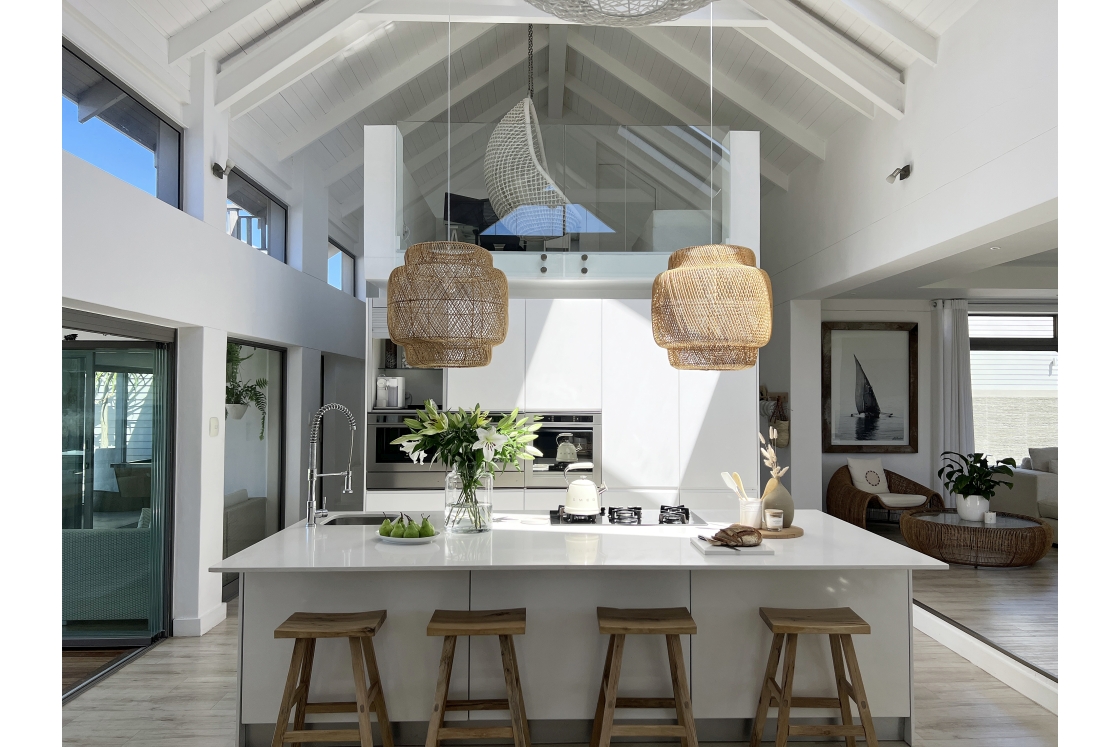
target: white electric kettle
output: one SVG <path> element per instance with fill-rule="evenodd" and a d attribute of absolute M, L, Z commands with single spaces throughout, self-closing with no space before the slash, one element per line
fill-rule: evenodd
<path fill-rule="evenodd" d="M 574 480 L 568 480 L 568 470 L 573 468 L 580 469 L 593 469 L 594 465 L 590 462 L 578 462 L 566 465 L 564 474 L 567 484 L 566 499 L 564 509 L 565 513 L 576 515 L 592 515 L 601 513 L 599 496 L 607 490 L 606 485 L 596 486 L 594 482 L 586 476 L 582 476 Z"/>

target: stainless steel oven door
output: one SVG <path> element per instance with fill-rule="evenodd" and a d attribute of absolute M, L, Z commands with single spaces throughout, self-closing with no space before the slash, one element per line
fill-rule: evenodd
<path fill-rule="evenodd" d="M 544 413 L 542 424 L 534 444 L 544 455 L 526 466 L 526 488 L 550 488 L 565 489 L 567 484 L 564 475 L 564 467 L 570 462 L 561 460 L 557 457 L 570 457 L 572 448 L 561 444 L 570 444 L 575 447 L 575 462 L 592 462 L 593 469 L 570 470 L 569 475 L 582 474 L 589 477 L 598 484 L 602 482 L 601 455 L 601 432 L 600 415 L 596 413 Z"/>

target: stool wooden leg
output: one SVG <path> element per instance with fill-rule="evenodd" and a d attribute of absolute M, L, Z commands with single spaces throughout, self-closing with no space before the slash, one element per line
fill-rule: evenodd
<path fill-rule="evenodd" d="M 373 638 L 364 636 L 361 640 L 368 675 L 374 694 L 372 706 L 377 718 L 383 747 L 394 747 L 391 729 L 391 723 L 388 716 L 384 693 L 380 678 L 373 645 Z"/>
<path fill-rule="evenodd" d="M 316 639 L 305 639 L 306 643 L 302 666 L 296 692 L 295 705 L 294 730 L 302 730 L 305 725 L 306 712 L 309 695 L 310 681 L 313 665 Z M 303 747 L 298 742 L 292 747 Z"/>
<path fill-rule="evenodd" d="M 361 641 L 361 637 L 349 637 L 349 641 L 354 684 L 359 735 L 362 747 L 373 747 L 373 738 L 368 706 L 368 687 Z"/>
<path fill-rule="evenodd" d="M 681 738 L 682 747 L 699 747 L 694 719 L 687 675 L 687 668 L 684 660 L 682 644 L 679 635 L 666 635 L 666 639 L 678 724 L 685 728 L 686 736 Z"/>
<path fill-rule="evenodd" d="M 762 737 L 769 710 L 772 695 L 770 683 L 776 676 L 784 638 L 784 634 L 774 634 L 764 676 L 750 742 L 750 747 L 759 747 Z"/>
<path fill-rule="evenodd" d="M 617 635 L 611 655 L 606 688 L 604 695 L 604 707 L 598 745 L 593 744 L 588 747 L 609 747 L 615 714 L 620 675 L 621 664 L 625 639 L 625 635 Z"/>
<path fill-rule="evenodd" d="M 778 723 L 775 743 L 776 747 L 786 747 L 789 734 L 789 723 L 797 644 L 798 634 L 787 634 L 785 648 L 785 658 L 781 688 L 781 696 L 778 708 Z"/>
<path fill-rule="evenodd" d="M 828 636 L 831 651 L 842 720 L 843 725 L 849 725 L 853 723 L 851 712 L 849 695 L 843 683 L 847 681 L 846 673 L 839 635 L 832 634 Z M 846 747 L 855 747 L 855 736 L 845 736 Z"/>
<path fill-rule="evenodd" d="M 616 643 L 614 635 L 610 635 L 608 647 L 606 654 L 601 684 L 596 710 L 590 742 L 590 747 L 595 747 L 598 745 L 601 733 L 605 703 L 607 686 L 614 648 Z"/>
<path fill-rule="evenodd" d="M 446 705 L 457 637 L 453 636 L 445 636 L 437 680 L 435 699 L 427 733 L 425 747 L 437 747 L 439 743 L 439 731 L 442 725 L 446 709 Z"/>
<path fill-rule="evenodd" d="M 292 657 L 282 697 L 272 744 L 272 747 L 282 747 L 284 734 L 287 729 L 291 713 L 292 703 L 305 653 L 308 639 L 297 638 L 294 643 Z"/>
<path fill-rule="evenodd" d="M 523 740 L 526 747 L 532 747 L 530 735 L 529 723 L 527 717 L 525 697 L 521 686 L 515 646 L 512 636 L 509 643 L 510 656 L 513 666 L 514 680 L 519 697 L 519 704 L 520 716 L 524 729 L 524 735 Z"/>
<path fill-rule="evenodd" d="M 511 635 L 500 635 L 498 636 L 510 715 L 513 732 L 514 747 L 526 747 L 525 737 L 528 730 L 527 725 L 523 720 L 522 694 L 512 651 L 513 644 Z"/>
<path fill-rule="evenodd" d="M 878 744 L 870 711 L 851 635 L 845 634 L 840 637 L 848 668 L 851 678 L 851 682 L 867 743 L 869 747 L 878 747 Z"/>

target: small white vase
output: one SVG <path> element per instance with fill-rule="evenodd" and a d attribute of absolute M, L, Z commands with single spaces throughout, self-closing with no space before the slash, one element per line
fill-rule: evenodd
<path fill-rule="evenodd" d="M 242 419 L 246 413 L 248 405 L 244 404 L 227 404 L 225 406 L 227 417 L 236 420 Z"/>
<path fill-rule="evenodd" d="M 974 495 L 969 496 L 958 496 L 956 503 L 957 512 L 961 519 L 969 521 L 981 522 L 985 512 L 989 511 L 989 499 Z"/>
<path fill-rule="evenodd" d="M 762 526 L 763 516 L 763 506 L 762 501 L 758 499 L 746 500 L 739 498 L 740 518 L 739 524 L 757 529 Z"/>

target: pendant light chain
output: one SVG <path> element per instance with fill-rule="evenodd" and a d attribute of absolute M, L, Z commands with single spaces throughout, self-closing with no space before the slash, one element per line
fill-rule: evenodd
<path fill-rule="evenodd" d="M 533 24 L 528 24 L 528 98 L 534 101 L 534 49 L 533 42 L 534 28 Z"/>

